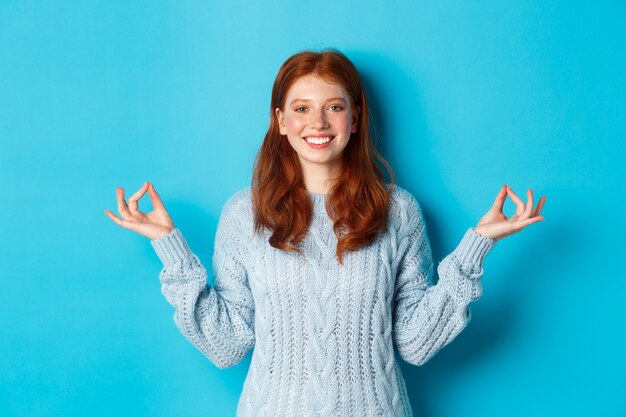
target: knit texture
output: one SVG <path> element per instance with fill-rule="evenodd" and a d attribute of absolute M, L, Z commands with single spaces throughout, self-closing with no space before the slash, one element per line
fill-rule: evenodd
<path fill-rule="evenodd" d="M 337 239 L 332 229 L 333 224 L 325 209 L 326 195 L 309 193 L 314 206 L 313 219 L 306 237 L 298 246 L 305 254 L 282 251 L 269 245 L 270 231 L 254 234 L 250 186 L 238 191 L 224 205 L 216 230 L 213 260 L 214 286 L 207 283 L 207 272 L 196 255 L 192 253 L 180 229 L 176 228 L 167 235 L 150 242 L 163 265 L 160 277 L 162 293 L 175 309 L 174 321 L 185 337 L 219 368 L 231 367 L 239 362 L 253 346 L 252 358 L 237 409 L 238 417 L 317 416 L 413 416 L 403 376 L 394 355 L 394 347 L 402 359 L 414 365 L 422 365 L 457 336 L 470 320 L 469 303 L 482 296 L 481 278 L 485 256 L 497 242 L 468 228 L 456 249 L 438 264 L 438 284 L 432 285 L 433 261 L 421 207 L 409 192 L 396 185 L 392 194 L 387 228 L 369 246 L 344 254 L 344 266 L 339 265 L 335 254 Z"/>

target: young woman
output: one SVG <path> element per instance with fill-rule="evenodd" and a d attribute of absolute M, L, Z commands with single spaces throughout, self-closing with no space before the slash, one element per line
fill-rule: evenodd
<path fill-rule="evenodd" d="M 237 416 L 412 416 L 403 376 L 394 356 L 394 347 L 402 358 L 415 366 L 423 364 L 464 329 L 470 319 L 469 303 L 480 297 L 484 258 L 497 241 L 543 219 L 540 215 L 545 196 L 534 209 L 531 189 L 526 204 L 504 185 L 489 210 L 462 238 L 457 248 L 438 264 L 438 284 L 431 285 L 434 266 L 421 207 L 411 194 L 394 183 L 392 170 L 376 150 L 370 137 L 367 100 L 357 71 L 347 57 L 335 50 L 303 51 L 289 58 L 282 66 L 273 85 L 270 113 L 270 126 L 256 160 L 251 186 L 238 191 L 226 202 L 218 222 L 213 260 L 214 286 L 207 286 L 207 272 L 188 246 L 181 230 L 175 227 L 153 185 L 147 182 L 125 203 L 123 189 L 117 188 L 119 218 L 107 210 L 106 214 L 117 224 L 149 238 L 164 267 L 160 274 L 163 295 L 175 308 L 174 320 L 181 331 L 218 368 L 234 366 L 254 347 L 251 363 L 238 406 Z M 146 215 L 138 210 L 138 201 L 147 191 L 155 209 Z M 508 195 L 517 205 L 516 215 L 508 219 L 501 210 Z M 392 181 L 386 185 L 377 160 L 389 171 Z"/>

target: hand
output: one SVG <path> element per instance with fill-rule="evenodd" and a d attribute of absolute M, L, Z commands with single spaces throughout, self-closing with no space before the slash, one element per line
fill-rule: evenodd
<path fill-rule="evenodd" d="M 479 220 L 478 224 L 474 229 L 477 233 L 495 240 L 499 240 L 507 236 L 517 233 L 530 224 L 545 220 L 540 214 L 546 199 L 545 195 L 541 198 L 533 211 L 533 193 L 531 188 L 528 192 L 528 203 L 526 204 L 518 197 L 513 192 L 509 186 L 503 186 L 497 196 L 493 205 L 489 211 Z M 509 218 L 504 215 L 502 210 L 508 193 L 516 205 L 516 213 L 513 217 Z"/>
<path fill-rule="evenodd" d="M 118 218 L 109 210 L 104 211 L 114 222 L 120 226 L 138 233 L 153 240 L 166 235 L 170 233 L 175 227 L 160 198 L 152 184 L 146 181 L 142 187 L 128 200 L 129 204 L 127 207 L 124 198 L 124 188 L 116 188 L 116 194 L 118 206 L 118 211 L 122 219 Z M 153 207 L 153 211 L 147 214 L 145 214 L 138 210 L 138 201 L 144 194 L 148 190 Z"/>

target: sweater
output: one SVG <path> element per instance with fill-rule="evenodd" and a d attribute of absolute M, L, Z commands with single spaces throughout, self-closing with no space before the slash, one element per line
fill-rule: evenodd
<path fill-rule="evenodd" d="M 433 261 L 421 207 L 408 191 L 396 185 L 391 195 L 387 225 L 371 244 L 358 250 L 344 253 L 343 266 L 338 263 L 332 222 L 325 209 L 326 195 L 308 192 L 313 204 L 312 220 L 304 240 L 296 245 L 304 254 L 276 249 L 268 243 L 271 231 L 254 232 L 250 186 L 235 192 L 225 203 L 218 221 L 212 261 L 214 285 L 207 283 L 207 271 L 189 247 L 180 228 L 150 242 L 164 266 L 159 275 L 163 295 L 174 308 L 174 322 L 188 340 L 220 369 L 238 364 L 253 346 L 251 361 L 237 408 L 237 417 L 390 416 L 413 416 L 404 378 L 394 353 L 394 348 L 402 359 L 413 365 L 422 365 L 458 335 L 471 319 L 468 304 L 482 296 L 481 276 L 485 257 L 497 242 L 468 228 L 456 249 L 438 264 L 438 283 L 432 285 Z"/>

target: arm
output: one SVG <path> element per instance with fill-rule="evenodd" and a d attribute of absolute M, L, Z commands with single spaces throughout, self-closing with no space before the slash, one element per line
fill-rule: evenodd
<path fill-rule="evenodd" d="M 437 269 L 439 280 L 436 285 L 430 285 L 434 267 L 431 250 L 421 209 L 415 198 L 409 197 L 406 213 L 402 213 L 398 235 L 399 243 L 393 315 L 393 329 L 392 334 L 394 345 L 403 359 L 411 364 L 420 365 L 425 363 L 459 334 L 469 322 L 471 315 L 468 304 L 482 296 L 482 287 L 480 279 L 483 273 L 483 263 L 485 257 L 497 242 L 476 232 L 472 228 L 468 229 L 456 249 L 441 261 Z"/>
<path fill-rule="evenodd" d="M 232 197 L 226 204 L 221 214 L 216 233 L 213 263 L 215 277 L 215 287 L 207 286 L 207 272 L 196 255 L 191 252 L 180 230 L 176 227 L 169 234 L 150 242 L 164 266 L 159 276 L 162 286 L 162 292 L 170 304 L 175 308 L 174 321 L 185 337 L 219 368 L 225 368 L 237 364 L 254 344 L 254 307 L 252 295 L 248 285 L 246 270 L 241 262 L 245 248 L 242 239 L 243 235 L 239 230 L 239 222 L 233 211 Z"/>

